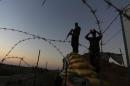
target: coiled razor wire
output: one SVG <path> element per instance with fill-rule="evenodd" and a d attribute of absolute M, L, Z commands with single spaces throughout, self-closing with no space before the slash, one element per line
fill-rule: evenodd
<path fill-rule="evenodd" d="M 98 27 L 98 29 L 103 36 L 101 29 L 100 22 L 96 13 L 96 10 L 94 9 L 93 8 L 90 4 L 88 4 L 86 0 L 81 0 L 89 9 L 92 14 L 94 17 L 96 21 L 96 23 Z M 103 42 L 101 38 L 101 43 L 100 42 L 101 48 L 101 53 L 103 51 L 102 46 L 103 43 L 102 42 Z"/>
<path fill-rule="evenodd" d="M 36 39 L 38 37 L 31 37 L 33 38 L 29 38 L 23 39 L 14 44 L 11 48 L 7 53 L 5 56 L 6 58 L 8 56 L 17 45 L 28 40 Z M 37 39 L 45 40 L 43 41 L 47 42 L 55 48 L 60 54 L 60 56 L 61 54 L 63 58 L 64 56 L 62 52 L 61 52 L 59 48 L 58 49 L 56 45 L 55 45 L 50 41 L 45 39 L 39 38 Z"/>
<path fill-rule="evenodd" d="M 113 39 L 119 34 L 119 31 L 120 33 L 122 29 L 120 29 L 113 35 L 112 36 L 112 37 L 105 42 L 104 43 L 103 45 L 105 45 L 111 41 Z"/>
<path fill-rule="evenodd" d="M 62 57 L 64 57 L 63 53 L 60 51 L 60 49 L 57 48 L 57 46 L 50 41 L 54 41 L 54 40 L 51 39 L 47 39 L 43 37 L 40 37 L 41 36 L 35 35 L 27 32 L 21 31 L 20 30 L 16 30 L 16 29 L 0 28 L 0 29 L 3 29 L 3 30 L 10 30 L 10 31 L 15 31 L 15 32 L 23 33 L 23 34 L 30 35 L 30 36 L 33 36 L 33 38 L 28 38 L 21 40 L 15 44 L 14 44 L 14 46 L 11 48 L 11 50 L 9 50 L 9 52 L 5 55 L 5 57 L 8 56 L 10 52 L 20 43 L 26 41 L 26 40 L 35 39 L 36 38 L 44 40 L 45 42 L 47 42 L 51 45 L 62 55 Z M 56 40 L 55 41 L 56 41 Z"/>
<path fill-rule="evenodd" d="M 96 14 L 96 10 L 93 9 L 92 6 L 87 3 L 86 0 L 81 0 L 90 10 L 90 11 L 93 15 L 96 20 L 98 27 L 98 28 L 101 32 L 100 23 L 100 22 Z M 124 11 L 119 9 L 110 2 L 108 0 L 104 0 L 108 5 L 113 7 L 114 8 L 119 12 L 122 12 L 122 13 L 124 16 L 125 17 L 129 20 L 130 20 L 130 16 L 129 16 L 125 13 L 123 13 L 123 12 Z M 102 33 L 103 34 L 109 29 L 114 22 L 119 16 L 119 14 L 116 16 L 115 17 L 106 28 Z M 129 5 L 130 7 L 130 4 L 129 4 L 127 5 L 123 8 L 126 12 L 128 10 L 129 8 L 128 7 Z M 108 41 L 104 43 L 101 42 L 101 46 L 107 43 Z M 127 10 L 126 8 L 127 8 L 128 8 Z"/>
<path fill-rule="evenodd" d="M 94 17 L 96 21 L 96 23 L 98 26 L 99 31 L 101 32 L 100 22 L 97 16 L 95 8 L 94 10 L 91 5 L 86 2 L 86 0 L 81 0 L 89 9 L 92 14 Z"/>
<path fill-rule="evenodd" d="M 126 18 L 130 21 L 130 16 L 123 12 L 124 10 L 125 9 L 122 10 L 116 7 L 114 4 L 107 0 L 105 0 L 103 1 L 107 3 L 107 4 L 115 9 L 116 9 L 116 11 L 120 13 Z M 125 8 L 129 6 L 129 4 L 125 7 Z"/>
<path fill-rule="evenodd" d="M 32 34 L 27 32 L 14 29 L 4 28 L 0 27 L 0 29 L 4 30 L 8 30 L 17 32 L 22 33 L 26 35 L 32 36 L 36 38 L 42 39 L 46 41 L 57 42 L 66 43 L 64 42 L 68 43 L 71 43 L 71 41 L 59 40 L 49 39 L 42 37 L 41 37 L 37 35 Z M 87 49 L 88 49 L 88 47 L 80 43 L 79 42 L 79 46 L 81 46 Z"/>
<path fill-rule="evenodd" d="M 51 39 L 47 39 L 43 37 L 41 37 L 37 35 L 32 34 L 27 32 L 14 29 L 5 28 L 1 28 L 0 26 L 0 29 L 13 31 L 25 34 L 26 35 L 33 36 L 33 38 L 27 38 L 19 41 L 15 44 L 13 46 L 11 49 L 12 50 L 8 50 L 10 51 L 5 55 L 5 57 L 8 56 L 15 47 L 22 42 L 27 41 L 25 40 L 36 39 L 36 38 L 44 40 L 46 42 L 47 42 L 55 48 L 62 56 L 63 57 L 64 57 L 63 53 L 59 50 L 61 49 L 57 49 L 59 48 L 53 43 L 51 42 L 57 42 L 66 43 L 64 42 L 70 43 L 70 41 L 56 40 Z M 79 46 L 81 46 L 87 49 L 88 49 L 86 46 L 80 43 L 79 42 Z"/>
<path fill-rule="evenodd" d="M 11 46 L 11 48 L 7 54 L 5 55 L 5 59 L 7 57 L 16 46 L 22 42 L 26 41 L 27 40 L 35 39 L 35 37 L 31 38 L 27 38 L 19 41 L 15 44 L 14 44 L 12 48 Z"/>
<path fill-rule="evenodd" d="M 25 41 L 35 39 L 37 38 L 35 37 L 31 38 L 29 38 L 23 39 L 14 44 L 5 56 L 6 57 L 10 54 L 15 47 L 19 45 L 17 44 L 19 44 Z M 51 44 L 51 40 L 48 40 L 48 43 L 52 45 L 64 58 L 63 51 L 62 53 L 58 47 L 57 49 L 57 46 L 52 43 Z M 82 46 L 87 47 L 85 46 L 80 44 L 78 45 Z M 59 42 L 63 42 L 65 41 L 61 41 Z M 55 41 L 54 39 L 53 41 Z M 58 41 L 57 39 L 56 41 Z M 40 38 L 39 37 L 39 39 L 40 39 Z M 45 40 L 44 39 L 44 41 L 45 41 Z M 68 40 L 68 42 L 69 42 L 69 41 Z"/>
<path fill-rule="evenodd" d="M 29 64 L 21 57 L 5 57 L 7 58 L 3 58 L 1 61 L 2 63 L 7 59 L 13 58 L 18 59 L 19 59 L 23 62 L 29 67 L 31 67 L 30 64 Z"/>
<path fill-rule="evenodd" d="M 126 11 L 130 10 L 130 4 L 126 5 L 123 9 L 123 11 L 128 12 Z"/>
<path fill-rule="evenodd" d="M 45 6 L 46 0 L 43 0 L 41 5 L 43 8 L 44 4 Z"/>
<path fill-rule="evenodd" d="M 116 20 L 119 16 L 119 13 L 118 15 L 114 17 L 110 23 L 105 29 L 102 33 L 103 34 L 109 29 L 110 29 L 111 26 Z"/>

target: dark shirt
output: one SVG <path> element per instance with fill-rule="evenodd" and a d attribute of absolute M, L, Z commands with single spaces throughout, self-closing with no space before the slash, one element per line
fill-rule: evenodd
<path fill-rule="evenodd" d="M 99 52 L 100 51 L 99 42 L 101 40 L 102 36 L 97 36 L 99 37 L 87 37 L 87 41 L 88 39 L 90 43 L 89 50 L 90 48 L 90 52 Z"/>
<path fill-rule="evenodd" d="M 75 29 L 73 31 L 72 36 L 72 40 L 76 40 L 74 41 L 78 40 L 77 41 L 79 40 L 80 30 L 81 30 L 80 27 L 75 27 Z"/>

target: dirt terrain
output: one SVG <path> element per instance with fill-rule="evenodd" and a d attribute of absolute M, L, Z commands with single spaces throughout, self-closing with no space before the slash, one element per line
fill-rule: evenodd
<path fill-rule="evenodd" d="M 34 68 L 26 67 L 22 67 L 11 65 L 4 64 L 0 64 L 0 86 L 33 86 L 34 82 Z M 109 63 L 103 60 L 101 62 L 101 75 L 102 79 L 109 81 L 110 85 L 111 86 L 130 86 L 130 83 L 128 77 L 128 68 L 117 65 L 113 63 Z M 54 86 L 56 75 L 57 77 L 58 71 L 54 70 L 38 69 L 37 73 L 36 82 L 36 86 Z"/>
<path fill-rule="evenodd" d="M 16 66 L 9 65 L 5 65 L 1 64 L 0 77 L 0 86 L 34 86 L 33 83 L 34 85 L 34 69 L 32 68 L 24 67 L 20 67 L 20 68 Z M 54 86 L 55 80 L 56 75 L 57 77 L 58 72 L 54 70 L 38 69 L 37 73 L 36 74 L 36 82 L 35 86 L 50 86 Z"/>

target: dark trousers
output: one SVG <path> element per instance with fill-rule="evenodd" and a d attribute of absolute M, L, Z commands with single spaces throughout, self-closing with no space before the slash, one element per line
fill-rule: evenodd
<path fill-rule="evenodd" d="M 93 67 L 94 67 L 96 72 L 99 73 L 100 71 L 100 53 L 98 52 L 90 52 L 90 62 Z"/>
<path fill-rule="evenodd" d="M 78 47 L 79 45 L 78 40 L 72 40 L 71 45 L 74 53 L 78 53 Z"/>

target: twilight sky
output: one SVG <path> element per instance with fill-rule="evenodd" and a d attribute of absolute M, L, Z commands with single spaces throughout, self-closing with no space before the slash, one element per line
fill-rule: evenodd
<path fill-rule="evenodd" d="M 88 9 L 81 1 L 82 0 L 46 0 L 45 6 L 41 6 L 43 0 L 2 0 L 0 3 L 0 27 L 12 28 L 15 29 L 24 31 L 41 36 L 47 38 L 59 40 L 63 40 L 67 37 L 66 36 L 71 28 L 74 28 L 74 22 L 78 22 L 80 27 L 81 27 L 80 43 L 81 43 L 89 47 L 89 43 L 84 37 L 89 31 L 92 27 L 98 30 L 97 27 L 95 19 Z M 16 47 L 10 54 L 9 56 L 15 56 L 24 57 L 24 60 L 28 62 L 30 64 L 35 66 L 36 62 L 39 48 L 41 50 L 40 63 L 40 67 L 44 67 L 46 62 L 48 62 L 48 66 L 51 68 L 56 68 L 61 67 L 62 63 L 62 58 L 63 58 L 56 49 L 46 42 L 45 41 L 36 39 L 37 40 L 31 40 L 23 42 Z M 121 28 L 119 18 L 118 18 L 104 35 L 103 37 L 103 41 L 104 43 L 108 41 L 109 39 L 113 38 L 110 42 L 106 43 L 107 44 L 103 46 L 103 51 L 106 52 L 112 52 L 119 53 L 119 48 L 121 48 L 122 49 L 124 54 L 124 48 L 122 39 L 122 35 L 121 31 L 119 31 Z M 112 20 L 117 14 L 117 13 L 113 8 L 108 6 L 103 0 L 87 0 L 90 5 L 95 9 L 96 8 L 98 17 L 101 22 L 101 28 L 103 32 L 106 27 L 107 27 Z M 12 46 L 20 40 L 30 37 L 32 36 L 30 36 L 15 32 L 9 31 L 0 30 L 0 59 L 2 59 Z M 71 47 L 69 43 L 55 43 L 56 46 L 63 52 L 64 56 L 68 53 L 72 52 L 71 51 Z M 128 4 L 130 4 L 130 0 L 111 0 L 117 7 L 121 8 L 127 5 Z M 5 63 L 9 63 L 18 64 L 20 60 L 14 59 L 10 59 L 5 62 Z M 80 54 L 82 54 L 86 52 L 88 52 L 85 48 L 81 47 L 80 48 Z M 117 35 L 113 37 L 114 34 L 118 34 Z"/>

